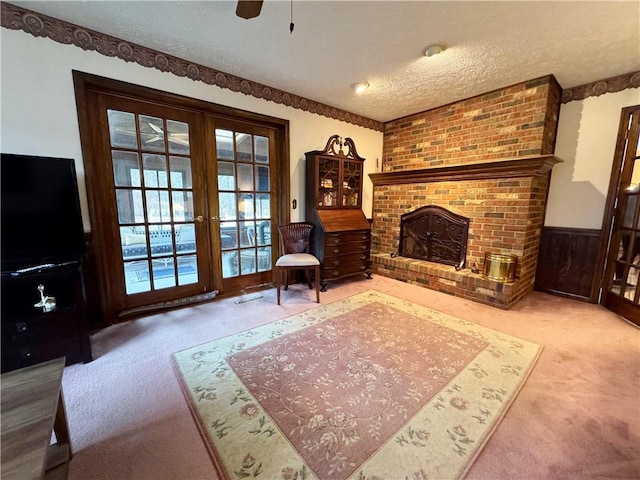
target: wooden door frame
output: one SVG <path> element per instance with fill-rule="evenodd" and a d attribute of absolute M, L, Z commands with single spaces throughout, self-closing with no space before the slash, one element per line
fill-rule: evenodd
<path fill-rule="evenodd" d="M 610 178 L 601 231 L 599 248 L 595 271 L 598 276 L 593 283 L 590 300 L 595 303 L 603 303 L 606 286 L 606 281 L 612 272 L 613 266 L 607 264 L 607 259 L 612 239 L 614 220 L 616 211 L 616 201 L 620 187 L 622 175 L 621 169 L 624 155 L 627 133 L 625 125 L 628 121 L 629 116 L 636 111 L 640 111 L 640 104 L 635 106 L 625 107 L 621 111 L 616 144 Z"/>
<path fill-rule="evenodd" d="M 88 92 L 112 94 L 174 108 L 179 108 L 203 114 L 207 114 L 230 120 L 270 127 L 276 131 L 277 139 L 277 155 L 275 163 L 278 193 L 276 214 L 280 224 L 290 222 L 290 167 L 289 124 L 288 120 L 215 104 L 206 101 L 83 72 L 72 70 L 74 85 L 81 146 L 85 176 L 85 182 L 91 225 L 91 238 L 96 239 L 93 233 L 104 230 L 96 207 L 98 200 L 92 187 L 96 173 L 96 161 L 94 140 L 89 115 Z M 93 248 L 95 254 L 98 285 L 98 295 L 103 324 L 112 324 L 118 314 L 109 303 L 109 288 L 101 272 L 107 271 L 109 267 L 108 259 L 100 242 L 94 243 Z"/>

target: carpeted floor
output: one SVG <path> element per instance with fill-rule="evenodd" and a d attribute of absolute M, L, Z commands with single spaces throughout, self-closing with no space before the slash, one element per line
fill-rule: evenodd
<path fill-rule="evenodd" d="M 534 292 L 507 312 L 377 276 L 372 280 L 355 280 L 331 284 L 320 300 L 323 305 L 372 289 L 544 346 L 539 360 L 515 401 L 465 476 L 469 479 L 584 479 L 597 478 L 640 479 L 640 330 L 600 306 Z M 63 386 L 74 453 L 70 466 L 70 480 L 109 479 L 214 479 L 219 478 L 185 401 L 170 358 L 173 353 L 316 308 L 312 291 L 302 285 L 293 285 L 284 293 L 281 307 L 276 306 L 274 289 L 242 297 L 228 298 L 118 324 L 91 335 L 95 361 L 65 368 Z"/>
<path fill-rule="evenodd" d="M 459 478 L 467 469 L 523 385 L 541 349 L 538 345 L 372 290 L 272 323 L 174 354 L 177 371 L 185 393 L 220 475 L 228 479 L 246 476 L 277 478 L 299 476 L 336 480 L 352 478 Z"/>

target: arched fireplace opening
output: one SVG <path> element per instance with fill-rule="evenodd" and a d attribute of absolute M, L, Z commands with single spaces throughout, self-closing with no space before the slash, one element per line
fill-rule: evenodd
<path fill-rule="evenodd" d="M 435 205 L 427 205 L 419 208 L 411 212 L 401 215 L 398 255 L 402 256 L 455 266 L 456 270 L 464 268 L 466 260 L 467 245 L 470 219 L 461 215 L 456 214 L 442 207 Z"/>

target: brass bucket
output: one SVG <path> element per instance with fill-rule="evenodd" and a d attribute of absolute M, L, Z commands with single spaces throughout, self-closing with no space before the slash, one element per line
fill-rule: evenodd
<path fill-rule="evenodd" d="M 490 253 L 486 252 L 484 260 L 484 275 L 493 280 L 501 282 L 512 282 L 515 280 L 515 276 L 517 261 L 517 256 L 504 254 Z"/>

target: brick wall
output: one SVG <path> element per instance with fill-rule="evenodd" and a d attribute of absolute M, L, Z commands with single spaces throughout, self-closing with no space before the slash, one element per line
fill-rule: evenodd
<path fill-rule="evenodd" d="M 560 102 L 561 89 L 553 76 L 547 76 L 508 87 L 452 104 L 385 123 L 383 158 L 387 169 L 396 170 L 422 168 L 553 153 Z"/>
<path fill-rule="evenodd" d="M 530 203 L 534 177 L 500 180 L 458 181 L 408 185 L 383 185 L 376 188 L 373 212 L 374 224 L 372 239 L 372 250 L 376 252 L 395 252 L 398 247 L 400 216 L 425 205 L 434 204 L 445 208 L 457 214 L 470 218 L 469 237 L 467 247 L 467 265 L 481 265 L 486 251 L 498 253 L 516 254 L 521 258 L 525 253 L 525 238 L 531 234 L 530 227 L 537 222 L 531 215 L 544 213 L 532 209 Z"/>
<path fill-rule="evenodd" d="M 393 172 L 460 165 L 550 154 L 554 149 L 561 90 L 553 76 L 547 76 L 439 108 L 393 121 L 385 125 L 384 149 L 385 171 Z M 385 254 L 397 251 L 401 215 L 424 205 L 438 205 L 470 219 L 467 265 L 482 267 L 485 252 L 512 254 L 518 257 L 517 280 L 503 306 L 510 305 L 533 289 L 540 235 L 543 224 L 548 185 L 548 174 L 480 180 L 439 181 L 420 183 L 374 185 L 373 205 L 372 250 L 373 254 Z M 449 293 L 471 298 L 454 285 L 450 285 Z M 487 303 L 495 304 L 495 299 L 487 292 Z M 447 292 L 447 282 L 439 282 L 440 288 Z M 427 286 L 434 282 L 422 281 Z"/>

